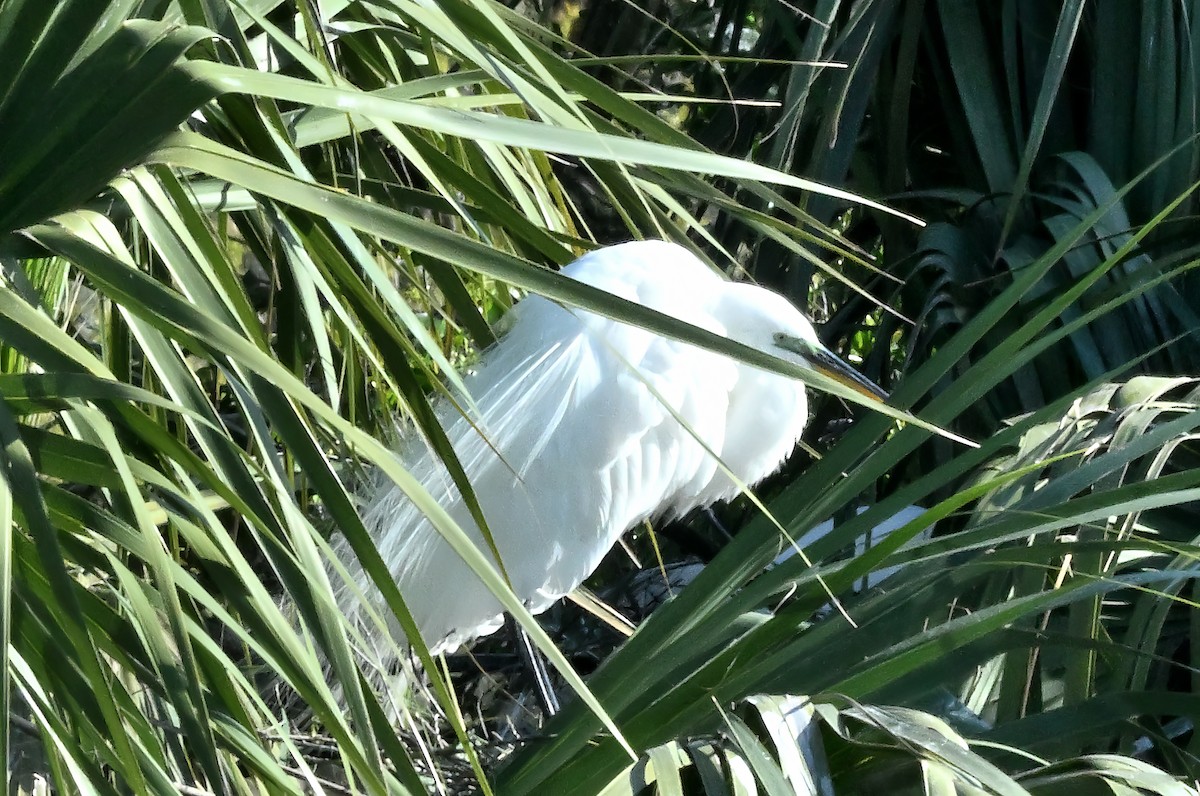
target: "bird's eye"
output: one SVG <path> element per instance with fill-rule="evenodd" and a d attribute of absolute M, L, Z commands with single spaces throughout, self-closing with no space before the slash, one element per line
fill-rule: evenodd
<path fill-rule="evenodd" d="M 785 332 L 778 332 L 773 334 L 773 340 L 774 344 L 788 351 L 797 351 L 801 350 L 801 339 Z"/>

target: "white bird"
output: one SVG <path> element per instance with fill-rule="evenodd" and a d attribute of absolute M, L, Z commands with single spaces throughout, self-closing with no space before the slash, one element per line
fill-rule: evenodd
<path fill-rule="evenodd" d="M 542 611 L 583 582 L 626 529 L 649 517 L 673 517 L 736 495 L 740 487 L 720 468 L 710 449 L 741 482 L 750 486 L 776 470 L 795 446 L 808 419 L 803 383 L 600 315 L 531 295 L 512 309 L 513 323 L 464 382 L 479 412 L 469 418 L 447 404 L 438 415 L 472 485 L 515 592 L 533 614 Z M 886 395 L 821 345 L 810 322 L 782 296 L 755 285 L 729 282 L 683 247 L 659 240 L 620 244 L 591 252 L 561 270 L 564 275 L 751 347 L 818 371 L 880 402 Z M 502 622 L 502 605 L 399 489 L 388 480 L 365 495 L 364 519 L 427 644 L 435 654 L 494 631 Z M 489 550 L 463 499 L 438 457 L 418 446 L 406 456 L 408 468 L 482 551 Z M 339 606 L 351 619 L 363 617 L 358 589 L 342 587 Z M 357 583 L 367 581 L 349 553 L 342 556 Z M 380 615 L 389 615 L 377 593 L 369 589 Z M 404 638 L 396 622 L 393 637 Z"/>

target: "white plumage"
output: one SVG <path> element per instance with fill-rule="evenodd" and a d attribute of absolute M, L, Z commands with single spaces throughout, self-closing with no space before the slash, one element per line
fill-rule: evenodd
<path fill-rule="evenodd" d="M 629 325 L 533 296 L 518 303 L 509 332 L 486 352 L 466 383 L 480 414 L 469 421 L 448 405 L 438 415 L 472 484 L 517 595 L 536 614 L 583 582 L 625 530 L 649 516 L 673 516 L 734 496 L 739 490 L 704 447 L 709 447 L 742 482 L 751 485 L 777 469 L 799 438 L 808 416 L 803 384 Z M 684 248 L 659 240 L 623 244 L 591 252 L 563 269 L 564 275 L 755 348 L 815 368 L 878 397 L 883 394 L 821 348 L 811 324 L 784 298 L 763 288 L 728 282 Z M 500 626 L 502 606 L 399 490 L 389 482 L 366 496 L 365 520 L 426 641 L 435 652 L 450 649 Z M 488 548 L 440 460 L 425 450 L 415 450 L 407 462 L 412 472 L 483 551 Z M 344 588 L 341 608 L 353 617 L 362 609 L 353 590 Z M 348 556 L 343 557 L 360 584 L 366 579 Z"/>

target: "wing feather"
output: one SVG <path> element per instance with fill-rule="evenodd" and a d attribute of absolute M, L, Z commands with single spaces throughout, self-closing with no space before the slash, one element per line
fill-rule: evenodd
<path fill-rule="evenodd" d="M 568 310 L 535 295 L 519 303 L 511 330 L 482 358 L 478 371 L 465 380 L 479 414 L 468 418 L 445 406 L 439 416 L 475 492 L 516 592 L 535 613 L 580 584 L 625 529 L 658 511 L 681 513 L 695 506 L 717 467 L 705 448 L 722 453 L 730 393 L 737 379 L 737 365 L 724 357 L 580 310 Z M 398 488 L 389 482 L 373 491 L 363 516 L 427 643 L 437 651 L 497 628 L 502 606 Z M 704 303 L 706 284 L 717 290 L 724 282 L 698 261 L 678 258 L 676 249 L 639 244 L 636 257 L 616 261 L 585 256 L 563 270 L 567 275 L 721 334 Z M 410 469 L 475 543 L 485 550 L 482 535 L 442 463 L 423 446 L 414 445 L 405 457 Z M 361 615 L 353 589 L 344 589 L 343 612 Z M 352 556 L 342 555 L 356 583 L 364 579 Z M 654 268 L 679 271 L 665 276 Z"/>

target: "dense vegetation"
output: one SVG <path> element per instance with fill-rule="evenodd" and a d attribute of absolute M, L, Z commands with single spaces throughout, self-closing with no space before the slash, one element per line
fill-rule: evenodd
<path fill-rule="evenodd" d="M 692 792 L 1189 793 L 1200 772 L 1197 581 L 1200 399 L 1196 373 L 1200 78 L 1194 37 L 1200 6 L 1188 0 L 965 3 L 958 0 L 591 2 L 184 0 L 0 0 L 0 712 L 6 781 L 83 793 L 493 790 L 504 793 Z M 411 484 L 391 445 L 397 416 L 445 450 L 429 409 L 524 291 L 607 312 L 621 311 L 552 272 L 595 244 L 636 237 L 671 237 L 733 275 L 773 286 L 813 312 L 828 343 L 893 392 L 893 404 L 981 443 L 973 449 L 833 399 L 817 401 L 809 445 L 760 491 L 770 517 L 744 499 L 707 517 L 632 537 L 643 561 L 706 566 L 625 641 L 564 610 L 550 616 L 568 704 L 521 743 L 480 715 L 479 680 L 461 660 L 448 669 L 418 650 L 430 687 L 412 711 L 362 686 L 350 628 L 332 607 L 328 534 L 343 533 L 385 593 L 389 586 L 355 508 L 354 485 L 365 470 Z M 618 552 L 590 584 L 618 603 L 634 567 Z M 834 529 L 799 555 L 772 567 L 784 541 L 832 517 Z M 912 503 L 929 509 L 871 545 L 854 540 Z"/>

